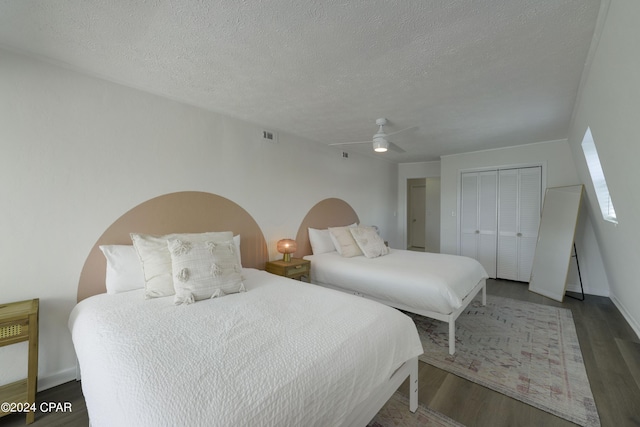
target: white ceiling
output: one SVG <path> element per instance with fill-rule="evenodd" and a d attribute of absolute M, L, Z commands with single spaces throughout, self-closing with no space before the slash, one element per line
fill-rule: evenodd
<path fill-rule="evenodd" d="M 391 139 L 406 150 L 405 154 L 386 153 L 380 155 L 394 162 L 437 160 L 440 155 L 566 138 L 573 107 L 600 6 L 600 0 L 342 0 L 211 0 L 207 1 L 129 0 L 3 0 L 0 4 L 0 46 L 46 58 L 107 79 L 255 123 L 271 130 L 285 131 L 322 143 L 369 140 L 376 131 L 375 118 L 389 118 L 388 132 L 418 125 L 417 131 L 403 133 Z M 374 155 L 370 144 L 348 148 Z"/>

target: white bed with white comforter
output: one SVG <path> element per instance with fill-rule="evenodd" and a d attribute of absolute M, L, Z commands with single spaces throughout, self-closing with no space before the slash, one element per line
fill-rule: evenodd
<path fill-rule="evenodd" d="M 170 426 L 177 425 L 204 426 L 335 426 L 353 423 L 355 410 L 370 398 L 372 391 L 380 389 L 402 364 L 424 353 L 412 320 L 398 311 L 374 302 L 276 276 L 255 269 L 243 269 L 242 273 L 247 291 L 185 305 L 175 305 L 172 297 L 144 299 L 142 289 L 113 295 L 99 294 L 81 301 L 70 315 L 69 325 L 81 370 L 83 391 L 92 426 Z M 314 260 L 313 274 L 322 275 L 322 268 Z M 452 295 L 448 304 L 456 305 L 456 298 Z"/>
<path fill-rule="evenodd" d="M 479 262 L 471 258 L 454 255 L 428 253 L 394 249 L 389 249 L 389 253 L 383 256 L 368 258 L 364 256 L 344 257 L 335 251 L 305 256 L 311 263 L 311 282 L 320 285 L 365 297 L 407 311 L 449 322 L 449 351 L 452 355 L 455 351 L 455 319 L 481 289 L 483 293 L 483 305 L 486 300 L 485 280 L 489 276 Z"/>
<path fill-rule="evenodd" d="M 425 253 L 394 249 L 390 249 L 387 255 L 375 258 L 368 258 L 361 256 L 346 258 L 334 251 L 317 255 L 309 255 L 304 258 L 312 261 L 311 278 L 314 283 L 327 284 L 387 301 L 426 310 L 449 314 L 460 307 L 463 300 L 481 280 L 486 279 L 487 275 L 482 266 L 474 259 L 453 255 Z"/>

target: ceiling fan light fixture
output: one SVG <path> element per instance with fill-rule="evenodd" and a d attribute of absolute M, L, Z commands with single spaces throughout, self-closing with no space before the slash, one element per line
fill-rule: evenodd
<path fill-rule="evenodd" d="M 373 139 L 373 147 L 375 152 L 379 152 L 380 153 L 385 152 L 388 150 L 389 144 L 387 140 L 381 137 L 378 137 Z"/>
<path fill-rule="evenodd" d="M 374 134 L 372 140 L 364 141 L 344 142 L 327 144 L 331 146 L 338 146 L 354 144 L 372 143 L 374 151 L 378 153 L 382 153 L 386 152 L 390 149 L 396 152 L 405 152 L 402 148 L 387 140 L 388 136 L 395 135 L 410 130 L 414 130 L 418 128 L 417 126 L 402 129 L 389 134 L 385 133 L 384 128 L 388 121 L 384 118 L 378 118 L 375 124 L 379 126 L 378 132 Z"/>

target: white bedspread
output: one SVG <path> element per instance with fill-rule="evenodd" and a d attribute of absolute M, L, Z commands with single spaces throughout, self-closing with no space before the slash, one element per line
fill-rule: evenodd
<path fill-rule="evenodd" d="M 372 389 L 386 381 L 402 363 L 423 353 L 415 326 L 410 318 L 393 309 L 371 301 L 272 275 L 261 271 L 244 269 L 246 292 L 176 307 L 172 297 L 144 300 L 142 290 L 112 295 L 101 294 L 80 302 L 71 313 L 69 325 L 81 369 L 83 390 L 92 426 L 339 426 L 356 405 L 365 400 Z"/>
<path fill-rule="evenodd" d="M 336 252 L 304 256 L 311 261 L 311 279 L 313 283 L 328 285 L 350 291 L 354 291 L 381 300 L 400 304 L 420 310 L 426 310 L 443 314 L 449 314 L 461 306 L 463 298 L 482 280 L 489 276 L 479 262 L 471 258 L 453 255 L 428 253 L 391 249 L 388 255 L 370 259 L 363 256 L 348 258 L 342 257 Z"/>

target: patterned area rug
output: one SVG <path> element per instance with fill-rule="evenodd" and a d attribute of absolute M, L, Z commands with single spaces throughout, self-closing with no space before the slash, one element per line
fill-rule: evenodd
<path fill-rule="evenodd" d="M 409 412 L 409 400 L 402 395 L 396 392 L 368 425 L 367 427 L 420 427 L 424 426 L 433 427 L 464 427 L 463 425 L 448 417 L 421 404 L 420 403 L 415 413 Z"/>
<path fill-rule="evenodd" d="M 570 310 L 487 295 L 487 307 L 482 306 L 478 296 L 456 320 L 456 353 L 452 356 L 448 354 L 448 324 L 409 313 L 416 323 L 425 351 L 420 360 L 466 379 L 583 426 L 600 426 L 600 421 L 586 373 L 572 315 Z"/>

